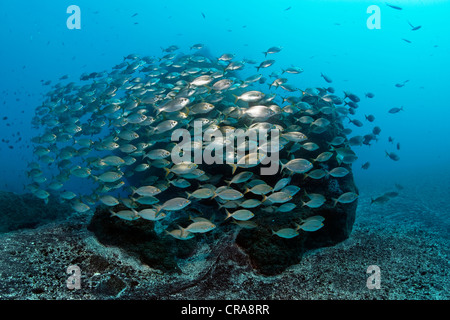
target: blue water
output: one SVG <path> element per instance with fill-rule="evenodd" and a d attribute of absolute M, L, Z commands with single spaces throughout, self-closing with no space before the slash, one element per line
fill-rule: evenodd
<path fill-rule="evenodd" d="M 361 99 L 355 118 L 364 122 L 362 129 L 350 124 L 354 135 L 370 133 L 375 124 L 382 129 L 379 141 L 371 146 L 355 147 L 359 158 L 353 166 L 356 183 L 362 187 L 385 184 L 387 189 L 404 177 L 425 175 L 429 178 L 448 171 L 450 160 L 448 125 L 450 110 L 448 106 L 448 76 L 450 72 L 450 29 L 448 25 L 449 1 L 390 1 L 404 10 L 396 10 L 387 6 L 384 1 L 197 1 L 81 1 L 54 1 L 44 0 L 23 2 L 1 1 L 0 6 L 1 31 L 0 35 L 1 113 L 0 128 L 1 137 L 8 142 L 0 142 L 0 189 L 22 193 L 28 181 L 25 171 L 28 162 L 32 161 L 32 137 L 37 135 L 30 124 L 35 108 L 42 103 L 44 95 L 51 86 L 42 86 L 42 81 L 51 80 L 53 86 L 62 75 L 69 75 L 68 81 L 78 82 L 80 74 L 109 70 L 131 53 L 161 57 L 161 47 L 177 44 L 185 54 L 194 43 L 204 43 L 212 55 L 217 56 L 227 52 L 236 54 L 236 59 L 253 59 L 259 62 L 265 60 L 262 52 L 273 46 L 283 46 L 282 52 L 270 56 L 277 61 L 272 67 L 260 70 L 264 76 L 292 65 L 305 69 L 301 75 L 288 75 L 289 83 L 301 88 L 333 85 L 338 95 L 343 95 L 344 90 L 356 93 Z M 67 7 L 74 4 L 81 8 L 81 30 L 69 30 L 66 25 Z M 370 5 L 378 5 L 381 10 L 381 29 L 369 30 L 366 23 L 370 15 L 366 11 Z M 401 161 L 395 162 L 385 156 L 385 150 L 398 152 Z M 404 111 L 393 115 L 387 112 L 391 107 L 404 107 Z M 364 114 L 373 114 L 377 118 L 373 124 L 364 120 Z M 327 84 L 321 76 L 321 71 L 333 79 L 333 84 Z M 372 164 L 368 170 L 359 169 L 367 160 Z M 372 99 L 364 98 L 365 92 L 373 92 L 376 96 Z M 423 28 L 411 31 L 408 21 Z M 397 88 L 394 84 L 409 80 L 403 88 Z M 394 150 L 396 142 L 401 143 L 401 151 Z M 394 137 L 394 145 L 388 142 L 388 136 Z M 244 71 L 242 75 L 251 75 L 250 71 Z"/>

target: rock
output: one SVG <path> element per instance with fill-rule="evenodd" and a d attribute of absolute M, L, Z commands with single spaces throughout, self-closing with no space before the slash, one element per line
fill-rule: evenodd
<path fill-rule="evenodd" d="M 154 230 L 154 222 L 142 219 L 131 221 L 122 220 L 112 216 L 104 207 L 98 207 L 87 228 L 94 233 L 99 241 L 105 245 L 110 245 L 120 247 L 129 253 L 138 257 L 143 263 L 160 270 L 171 272 L 179 272 L 175 259 L 186 257 L 191 254 L 197 242 L 193 239 L 185 241 L 179 241 L 169 236 L 158 236 Z"/>
<path fill-rule="evenodd" d="M 60 203 L 55 197 L 51 196 L 49 198 L 49 203 L 45 204 L 43 200 L 39 199 L 31 194 L 22 194 L 22 195 L 10 192 L 6 192 L 0 191 L 0 233 L 9 232 L 22 229 L 36 228 L 51 222 L 60 221 L 65 219 L 70 216 L 72 211 L 69 204 L 65 203 Z"/>
<path fill-rule="evenodd" d="M 115 297 L 119 295 L 127 286 L 125 282 L 117 276 L 113 275 L 110 275 L 107 279 L 99 283 L 99 284 L 96 289 L 97 293 L 101 294 L 102 295 L 113 296 Z"/>

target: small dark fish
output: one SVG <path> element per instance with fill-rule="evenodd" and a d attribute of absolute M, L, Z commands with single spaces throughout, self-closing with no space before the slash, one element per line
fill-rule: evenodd
<path fill-rule="evenodd" d="M 7 120 L 8 118 L 9 117 L 5 116 L 1 119 L 3 120 Z"/>
<path fill-rule="evenodd" d="M 364 163 L 361 167 L 362 169 L 367 170 L 370 166 L 370 162 L 368 162 Z"/>
<path fill-rule="evenodd" d="M 287 11 L 291 9 L 292 7 L 291 6 L 285 9 L 283 10 L 286 11 Z"/>
<path fill-rule="evenodd" d="M 386 196 L 387 195 L 384 195 L 380 196 L 376 198 L 375 199 L 371 198 L 371 203 L 370 203 L 371 205 L 375 203 L 376 204 L 381 204 L 385 203 L 390 200 L 390 197 Z"/>
<path fill-rule="evenodd" d="M 369 92 L 364 95 L 368 98 L 373 98 L 375 95 L 373 93 Z"/>
<path fill-rule="evenodd" d="M 373 134 L 375 135 L 379 135 L 381 131 L 381 128 L 377 126 L 375 126 L 372 131 Z"/>
<path fill-rule="evenodd" d="M 410 25 L 412 29 L 410 30 L 414 31 L 418 30 L 422 27 L 420 26 L 415 26 L 417 27 L 413 26 L 408 20 L 408 24 Z"/>
<path fill-rule="evenodd" d="M 398 108 L 396 107 L 392 108 L 388 111 L 388 112 L 392 114 L 399 113 L 397 112 L 403 111 L 403 107 Z"/>
<path fill-rule="evenodd" d="M 138 15 L 138 13 L 136 13 L 131 16 L 132 17 L 134 17 Z"/>
<path fill-rule="evenodd" d="M 328 76 L 323 74 L 322 72 L 321 74 L 321 78 L 322 76 L 327 83 L 332 83 L 332 79 L 328 77 Z"/>
<path fill-rule="evenodd" d="M 376 118 L 372 115 L 365 115 L 366 120 L 370 122 L 373 122 L 375 119 Z"/>
<path fill-rule="evenodd" d="M 410 40 L 402 38 L 402 40 L 408 43 L 412 43 Z"/>
<path fill-rule="evenodd" d="M 399 149 L 400 151 L 400 143 L 397 143 L 396 147 L 398 151 Z"/>
<path fill-rule="evenodd" d="M 333 93 L 335 92 L 335 89 L 332 87 L 328 87 L 327 90 L 328 92 Z"/>
<path fill-rule="evenodd" d="M 346 100 L 345 105 L 349 105 L 351 108 L 356 109 L 360 106 L 356 103 L 352 101 L 347 101 Z"/>
<path fill-rule="evenodd" d="M 392 5 L 386 2 L 386 5 L 394 9 L 398 10 L 402 10 L 402 8 L 394 5 Z"/>
<path fill-rule="evenodd" d="M 360 102 L 360 98 L 356 95 L 352 93 L 344 91 L 345 97 L 344 99 L 348 97 L 350 100 L 356 103 Z"/>
<path fill-rule="evenodd" d="M 349 119 L 349 122 L 353 124 L 358 127 L 362 127 L 363 125 L 364 124 L 360 121 L 356 119 Z"/>
<path fill-rule="evenodd" d="M 375 134 L 371 133 L 372 134 L 366 134 L 364 137 L 364 139 L 363 144 L 366 145 L 370 146 L 371 144 L 369 143 L 373 140 L 378 141 L 378 140 Z"/>
<path fill-rule="evenodd" d="M 390 135 L 388 138 L 388 142 L 393 143 L 394 139 L 394 137 L 393 139 Z"/>
<path fill-rule="evenodd" d="M 401 158 L 398 155 L 392 152 L 390 153 L 386 151 L 385 151 L 387 157 L 388 157 L 392 160 L 397 161 Z"/>
<path fill-rule="evenodd" d="M 396 197 L 400 194 L 399 193 L 395 191 L 390 191 L 392 192 L 387 192 L 383 195 L 389 197 L 391 198 Z"/>
<path fill-rule="evenodd" d="M 266 60 L 262 62 L 261 62 L 259 66 L 255 67 L 257 70 L 258 72 L 260 68 L 266 68 L 274 64 L 275 62 L 275 60 L 271 60 L 273 59 L 269 60 Z"/>
<path fill-rule="evenodd" d="M 205 14 L 202 12 L 201 11 L 201 15 L 204 17 L 202 18 L 206 18 Z"/>
<path fill-rule="evenodd" d="M 409 83 L 409 80 L 407 80 L 402 83 L 398 83 L 394 85 L 399 88 L 404 86 L 408 81 Z"/>

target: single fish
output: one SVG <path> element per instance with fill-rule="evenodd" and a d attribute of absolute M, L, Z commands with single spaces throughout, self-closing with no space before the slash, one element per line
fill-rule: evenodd
<path fill-rule="evenodd" d="M 313 166 L 312 163 L 307 160 L 299 158 L 300 159 L 295 159 L 291 160 L 285 164 L 281 164 L 281 172 L 286 168 L 290 170 L 291 172 L 296 173 L 304 173 L 312 169 Z"/>
<path fill-rule="evenodd" d="M 398 6 L 393 5 L 386 2 L 385 3 L 386 5 L 394 9 L 398 10 L 402 10 L 402 8 Z"/>
<path fill-rule="evenodd" d="M 209 221 L 199 221 L 191 224 L 187 227 L 183 229 L 184 228 L 181 228 L 183 232 L 198 233 L 205 233 L 214 230 L 216 227 L 216 225 Z"/>
<path fill-rule="evenodd" d="M 225 220 L 231 217 L 236 220 L 245 221 L 250 219 L 255 216 L 254 215 L 252 212 L 246 209 L 240 209 L 242 210 L 238 210 L 232 213 L 231 213 L 226 210 L 226 216 Z"/>
<path fill-rule="evenodd" d="M 188 206 L 191 202 L 190 200 L 184 198 L 178 197 L 174 198 L 166 201 L 163 205 L 159 206 L 156 206 L 157 210 L 156 210 L 158 214 L 161 210 L 170 211 L 176 211 L 181 210 Z"/>
<path fill-rule="evenodd" d="M 266 58 L 267 54 L 272 54 L 280 52 L 282 49 L 282 47 L 272 47 L 270 48 L 266 51 L 262 53 L 265 55 Z"/>
<path fill-rule="evenodd" d="M 272 66 L 276 61 L 271 59 L 270 60 L 266 60 L 262 62 L 261 62 L 259 66 L 255 67 L 259 73 L 259 69 L 262 68 L 266 68 Z"/>
<path fill-rule="evenodd" d="M 390 153 L 386 151 L 385 151 L 387 158 L 388 156 L 391 160 L 398 161 L 400 160 L 400 157 L 396 154 L 394 152 L 390 152 Z"/>
<path fill-rule="evenodd" d="M 157 195 L 162 192 L 160 189 L 154 186 L 143 186 L 136 189 L 137 188 L 132 188 L 132 195 L 136 194 L 146 197 L 153 196 Z"/>
<path fill-rule="evenodd" d="M 388 111 L 388 112 L 392 114 L 394 114 L 404 110 L 403 107 L 398 108 L 396 107 L 392 108 Z"/>
<path fill-rule="evenodd" d="M 359 195 L 353 192 L 348 192 L 341 195 L 336 199 L 333 198 L 334 204 L 333 206 L 336 206 L 337 203 L 341 203 L 346 204 L 354 202 L 359 196 Z"/>
<path fill-rule="evenodd" d="M 412 29 L 410 30 L 414 31 L 418 30 L 422 27 L 420 26 L 413 26 L 408 20 L 408 23 L 411 27 Z"/>
<path fill-rule="evenodd" d="M 332 79 L 326 75 L 322 73 L 321 72 L 321 77 L 328 83 L 332 83 Z"/>
<path fill-rule="evenodd" d="M 99 199 L 102 203 L 108 206 L 115 206 L 119 204 L 119 200 L 118 199 L 110 195 L 104 195 L 99 198 Z"/>
<path fill-rule="evenodd" d="M 297 229 L 288 228 L 284 228 L 277 231 L 272 230 L 272 235 L 277 235 L 277 236 L 282 238 L 289 239 L 293 238 L 299 235 L 298 231 L 298 227 Z"/>
<path fill-rule="evenodd" d="M 281 191 L 273 193 L 267 197 L 264 194 L 262 202 L 268 201 L 273 204 L 278 203 L 284 203 L 289 201 L 293 198 L 292 197 L 290 194 Z"/>

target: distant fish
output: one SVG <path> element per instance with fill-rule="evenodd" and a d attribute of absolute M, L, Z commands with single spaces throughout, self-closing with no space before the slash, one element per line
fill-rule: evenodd
<path fill-rule="evenodd" d="M 410 30 L 414 31 L 418 30 L 422 27 L 420 26 L 413 26 L 408 20 L 408 23 L 411 27 L 412 29 Z"/>
<path fill-rule="evenodd" d="M 396 107 L 392 108 L 388 111 L 388 112 L 392 114 L 394 114 L 404 110 L 403 107 L 403 106 L 399 108 Z"/>
<path fill-rule="evenodd" d="M 356 119 L 350 119 L 349 117 L 349 123 L 351 123 L 358 127 L 362 127 L 363 125 L 364 124 L 360 121 Z"/>
<path fill-rule="evenodd" d="M 370 162 L 368 162 L 364 163 L 361 167 L 362 169 L 367 170 L 370 166 Z"/>
<path fill-rule="evenodd" d="M 364 95 L 368 98 L 373 98 L 375 95 L 373 93 L 369 92 Z"/>
<path fill-rule="evenodd" d="M 395 191 L 389 191 L 391 192 L 386 192 L 384 195 L 391 198 L 396 197 L 400 194 L 399 193 Z"/>
<path fill-rule="evenodd" d="M 398 155 L 392 152 L 390 153 L 386 151 L 385 150 L 386 156 L 395 161 L 397 161 L 401 158 Z"/>
<path fill-rule="evenodd" d="M 394 5 L 392 5 L 386 2 L 386 5 L 394 9 L 398 10 L 402 10 L 402 8 Z"/>
<path fill-rule="evenodd" d="M 375 203 L 376 204 L 381 204 L 385 203 L 390 200 L 390 197 L 386 196 L 387 195 L 384 195 L 380 196 L 374 199 L 375 198 L 371 198 L 371 203 L 370 203 L 371 205 Z"/>
<path fill-rule="evenodd" d="M 267 50 L 268 51 L 263 52 L 264 55 L 267 56 L 267 54 L 272 54 L 280 52 L 282 49 L 282 47 L 276 46 L 277 47 L 272 47 Z"/>
<path fill-rule="evenodd" d="M 293 7 L 290 6 L 283 11 L 287 11 L 291 9 Z"/>
<path fill-rule="evenodd" d="M 201 11 L 201 15 L 204 17 L 202 18 L 206 18 L 205 14 L 202 12 Z"/>
<path fill-rule="evenodd" d="M 266 60 L 260 63 L 260 65 L 255 67 L 257 70 L 258 72 L 260 68 L 266 68 L 274 64 L 275 62 L 275 60 L 269 59 L 271 60 Z"/>
<path fill-rule="evenodd" d="M 344 91 L 345 97 L 344 99 L 348 97 L 352 102 L 356 103 L 360 102 L 360 98 L 356 95 L 350 92 L 348 92 Z"/>
<path fill-rule="evenodd" d="M 333 198 L 331 199 L 335 202 L 334 203 L 333 207 L 335 207 L 337 203 L 348 204 L 354 202 L 359 196 L 359 195 L 353 192 L 348 192 L 339 196 L 337 199 Z"/>
<path fill-rule="evenodd" d="M 321 78 L 322 76 L 327 83 L 331 83 L 332 81 L 332 79 L 326 75 L 322 73 L 321 74 Z"/>
<path fill-rule="evenodd" d="M 134 17 L 138 15 L 138 13 L 136 13 L 131 16 L 132 17 Z"/>
<path fill-rule="evenodd" d="M 399 83 L 395 84 L 395 87 L 399 87 L 398 88 L 402 87 L 408 82 L 410 81 L 408 80 L 404 81 L 403 83 Z"/>
<path fill-rule="evenodd" d="M 412 43 L 410 40 L 402 38 L 402 40 L 408 43 Z"/>
<path fill-rule="evenodd" d="M 299 227 L 296 229 L 288 228 L 284 228 L 277 231 L 272 230 L 272 235 L 276 235 L 279 237 L 288 239 L 293 238 L 299 235 L 298 231 Z"/>

